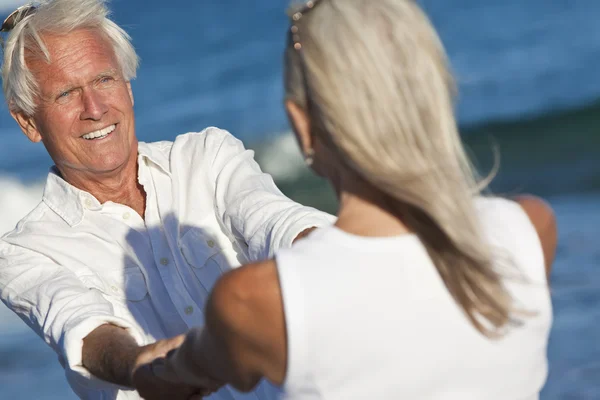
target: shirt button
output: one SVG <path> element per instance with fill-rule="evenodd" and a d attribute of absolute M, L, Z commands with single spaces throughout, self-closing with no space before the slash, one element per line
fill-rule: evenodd
<path fill-rule="evenodd" d="M 194 309 L 192 306 L 187 306 L 189 307 L 186 307 L 184 311 L 186 315 L 191 315 L 193 313 Z"/>
<path fill-rule="evenodd" d="M 115 286 L 111 286 L 111 288 L 112 292 L 116 293 L 118 292 L 118 288 Z"/>
<path fill-rule="evenodd" d="M 125 212 L 122 216 L 123 219 L 126 220 L 130 219 L 131 215 L 129 212 Z"/>
<path fill-rule="evenodd" d="M 90 208 L 92 208 L 93 204 L 92 200 L 88 198 L 84 201 L 86 207 L 89 209 Z"/>
<path fill-rule="evenodd" d="M 161 258 L 160 263 L 164 266 L 168 265 L 169 264 L 169 260 L 166 258 Z"/>
<path fill-rule="evenodd" d="M 212 240 L 208 240 L 207 243 L 210 248 L 213 248 L 215 246 L 215 242 Z"/>

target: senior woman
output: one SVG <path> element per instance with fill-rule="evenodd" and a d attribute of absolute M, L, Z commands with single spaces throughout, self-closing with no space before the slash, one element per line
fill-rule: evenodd
<path fill-rule="evenodd" d="M 241 390 L 251 390 L 263 377 L 282 387 L 289 399 L 537 399 L 547 377 L 547 342 L 552 316 L 547 278 L 556 245 L 556 228 L 552 211 L 540 199 L 525 197 L 515 201 L 480 195 L 481 183 L 471 168 L 458 134 L 453 107 L 453 83 L 441 42 L 425 15 L 413 0 L 320 0 L 304 4 L 292 13 L 288 47 L 285 54 L 286 107 L 308 165 L 332 183 L 340 202 L 336 225 L 317 230 L 290 249 L 279 251 L 274 260 L 248 265 L 226 274 L 215 286 L 208 304 L 206 326 L 189 332 L 180 348 L 151 365 L 157 377 L 207 387 L 216 382 L 229 383 Z"/>

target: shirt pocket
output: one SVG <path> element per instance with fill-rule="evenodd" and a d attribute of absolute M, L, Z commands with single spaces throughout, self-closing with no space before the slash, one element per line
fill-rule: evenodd
<path fill-rule="evenodd" d="M 185 260 L 191 268 L 203 287 L 208 291 L 210 290 L 222 274 L 228 270 L 226 262 L 223 257 L 223 250 L 216 239 L 199 228 L 191 228 L 180 240 L 180 249 Z"/>
<path fill-rule="evenodd" d="M 143 300 L 148 295 L 148 290 L 145 277 L 139 266 L 131 264 L 120 270 L 108 270 L 96 271 L 92 274 L 81 277 L 81 280 L 89 287 L 100 291 L 109 298 L 116 298 L 120 300 L 124 300 L 136 302 Z"/>

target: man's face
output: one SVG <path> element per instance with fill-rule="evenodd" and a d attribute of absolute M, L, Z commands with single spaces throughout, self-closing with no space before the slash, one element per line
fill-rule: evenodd
<path fill-rule="evenodd" d="M 63 174 L 96 177 L 117 172 L 137 159 L 137 142 L 134 125 L 133 100 L 130 83 L 125 81 L 110 43 L 99 32 L 92 30 L 77 30 L 64 36 L 47 35 L 43 37 L 51 56 L 51 63 L 47 64 L 45 60 L 30 55 L 27 59 L 27 64 L 38 84 L 40 91 L 36 101 L 37 107 L 34 117 L 15 117 L 29 138 L 35 142 L 42 141 L 56 165 Z"/>

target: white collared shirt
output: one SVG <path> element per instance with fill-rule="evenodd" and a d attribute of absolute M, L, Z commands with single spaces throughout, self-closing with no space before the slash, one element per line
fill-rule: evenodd
<path fill-rule="evenodd" d="M 250 150 L 245 150 L 241 142 L 225 131 L 209 127 L 204 132 L 181 135 L 173 142 L 139 143 L 138 178 L 147 195 L 144 220 L 130 207 L 111 202 L 101 203 L 90 194 L 68 184 L 53 170 L 49 173 L 42 202 L 9 233 L 0 240 L 0 296 L 5 304 L 16 313 L 53 348 L 65 370 L 70 385 L 80 397 L 88 399 L 139 399 L 138 393 L 97 379 L 82 366 L 82 340 L 100 325 L 111 323 L 127 329 L 140 345 L 186 332 L 189 328 L 204 325 L 203 309 L 210 289 L 222 273 L 242 263 L 272 257 L 277 249 L 290 246 L 295 237 L 306 228 L 331 224 L 333 217 L 293 202 L 280 192 L 269 175 L 262 173 Z M 275 390 L 263 383 L 253 393 L 242 395 L 227 386 L 209 399 L 263 399 L 275 397 Z"/>

